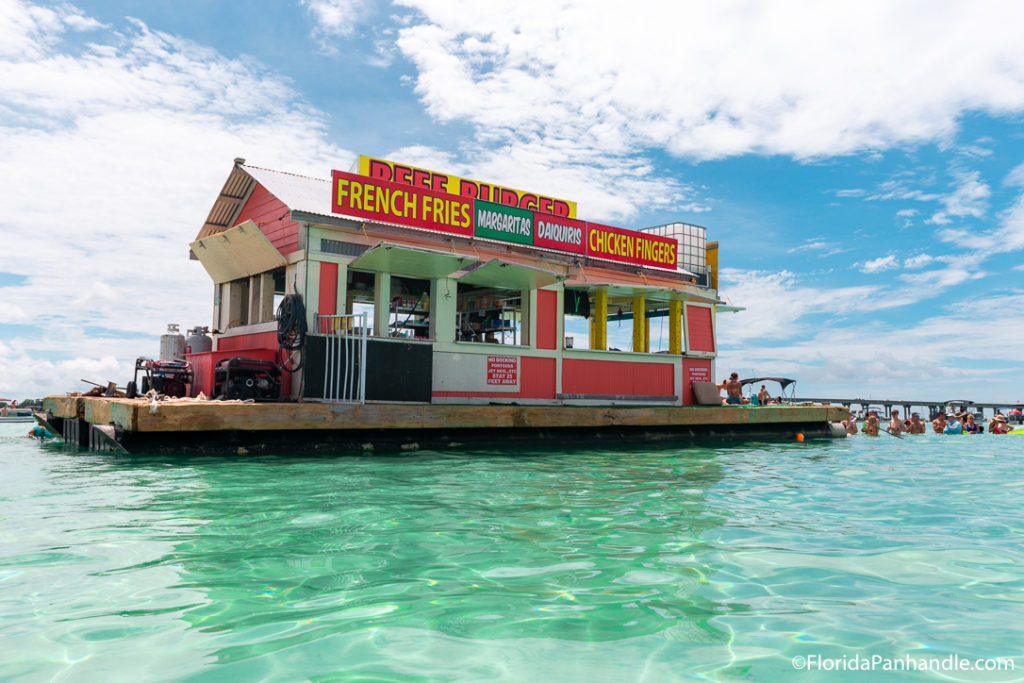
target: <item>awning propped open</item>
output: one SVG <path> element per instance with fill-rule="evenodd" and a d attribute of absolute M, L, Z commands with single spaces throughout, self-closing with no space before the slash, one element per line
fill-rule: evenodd
<path fill-rule="evenodd" d="M 445 277 L 479 260 L 475 257 L 437 251 L 402 246 L 385 242 L 380 242 L 365 252 L 349 264 L 350 268 L 383 272 L 429 279 Z"/>
<path fill-rule="evenodd" d="M 458 279 L 460 283 L 472 285 L 504 288 L 518 290 L 531 290 L 547 286 L 565 280 L 566 276 L 544 270 L 495 259 L 493 259 L 464 275 Z"/>
<path fill-rule="evenodd" d="M 270 271 L 286 265 L 287 260 L 271 243 L 254 222 L 250 220 L 226 231 L 205 237 L 190 244 L 191 249 L 215 283 L 219 284 Z"/>

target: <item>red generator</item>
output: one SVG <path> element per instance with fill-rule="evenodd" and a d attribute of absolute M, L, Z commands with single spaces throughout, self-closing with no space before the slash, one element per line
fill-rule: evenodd
<path fill-rule="evenodd" d="M 214 367 L 213 397 L 221 399 L 262 400 L 270 401 L 279 399 L 281 395 L 281 369 L 272 361 L 238 357 L 219 360 Z"/>
<path fill-rule="evenodd" d="M 190 362 L 174 360 L 156 360 L 145 358 L 136 359 L 134 379 L 127 384 L 125 394 L 127 398 L 134 398 L 139 395 L 148 393 L 151 389 L 170 397 L 183 397 L 188 395 L 187 387 L 193 383 L 193 374 Z M 140 386 L 138 383 L 140 371 L 143 373 Z"/>

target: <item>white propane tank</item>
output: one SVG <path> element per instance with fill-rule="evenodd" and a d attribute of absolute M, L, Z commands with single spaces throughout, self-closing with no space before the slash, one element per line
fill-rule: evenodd
<path fill-rule="evenodd" d="M 185 342 L 185 354 L 194 353 L 208 352 L 212 350 L 212 338 L 207 334 L 210 328 L 198 326 L 188 331 L 188 336 Z"/>
<path fill-rule="evenodd" d="M 183 359 L 185 347 L 185 338 L 179 331 L 179 324 L 168 324 L 168 332 L 161 336 L 160 343 L 160 355 L 159 359 L 162 361 L 179 360 Z"/>

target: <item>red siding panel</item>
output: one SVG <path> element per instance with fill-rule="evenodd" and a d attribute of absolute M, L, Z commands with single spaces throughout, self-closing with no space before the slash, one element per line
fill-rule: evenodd
<path fill-rule="evenodd" d="M 711 374 L 711 361 L 702 359 L 683 359 L 682 389 L 683 395 L 683 405 L 692 405 L 696 403 L 692 390 L 692 381 L 715 381 Z"/>
<path fill-rule="evenodd" d="M 537 349 L 556 349 L 557 339 L 557 293 L 550 290 L 537 290 Z"/>
<path fill-rule="evenodd" d="M 621 362 L 574 359 L 564 359 L 562 365 L 562 394 L 657 396 L 668 396 L 675 395 L 674 380 L 674 365 L 665 363 Z"/>
<path fill-rule="evenodd" d="M 276 248 L 284 255 L 298 250 L 298 223 L 289 218 L 289 208 L 280 200 L 270 193 L 261 185 L 257 184 L 241 211 L 236 221 L 236 225 L 247 220 L 253 220 Z"/>
<path fill-rule="evenodd" d="M 277 352 L 278 346 L 276 332 L 263 332 L 265 333 L 246 334 L 231 336 L 222 336 L 217 338 L 217 351 L 227 351 L 243 349 L 252 349 L 261 348 L 270 349 Z"/>
<path fill-rule="evenodd" d="M 715 352 L 715 343 L 712 322 L 712 313 L 709 307 L 688 305 L 686 308 L 687 330 L 689 350 L 705 352 Z"/>
<path fill-rule="evenodd" d="M 337 263 L 320 262 L 319 287 L 319 294 L 318 311 L 319 315 L 335 315 L 337 311 L 337 295 L 338 277 L 339 269 Z"/>
<path fill-rule="evenodd" d="M 547 399 L 554 399 L 556 391 L 556 360 L 551 358 L 520 357 L 520 392 L 444 391 L 436 391 L 431 394 L 436 397 L 486 397 L 511 399 L 516 398 Z"/>
<path fill-rule="evenodd" d="M 522 375 L 520 397 L 525 398 L 554 398 L 556 391 L 556 359 L 550 358 L 521 357 Z"/>

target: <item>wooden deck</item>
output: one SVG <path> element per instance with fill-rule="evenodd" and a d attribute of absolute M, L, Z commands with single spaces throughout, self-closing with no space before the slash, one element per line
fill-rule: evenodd
<path fill-rule="evenodd" d="M 81 445 L 115 450 L 214 451 L 241 449 L 273 450 L 275 445 L 312 446 L 299 450 L 356 449 L 405 449 L 416 447 L 515 442 L 607 442 L 615 437 L 638 441 L 709 438 L 719 440 L 793 438 L 798 431 L 810 438 L 831 436 L 830 423 L 847 418 L 848 410 L 840 406 L 696 406 L 678 407 L 386 404 L 164 402 L 152 407 L 146 400 L 52 395 L 43 402 L 52 427 L 68 441 L 78 441 Z M 64 421 L 75 427 L 69 433 Z"/>

